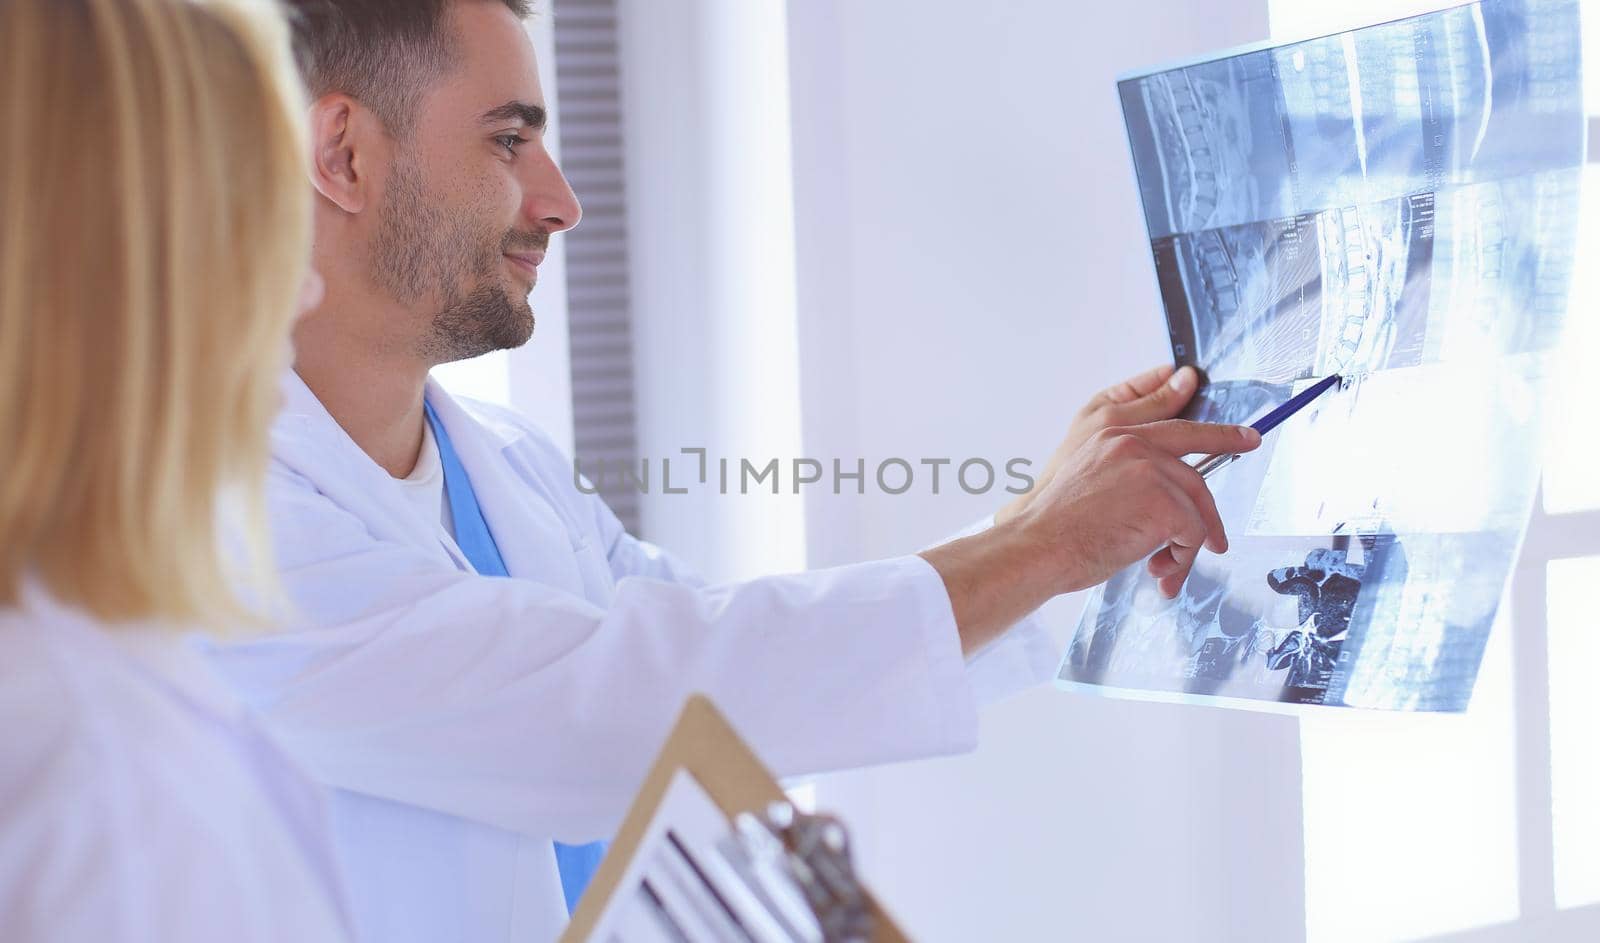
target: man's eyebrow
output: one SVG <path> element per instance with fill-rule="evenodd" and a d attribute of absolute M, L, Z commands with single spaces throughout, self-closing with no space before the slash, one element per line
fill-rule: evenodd
<path fill-rule="evenodd" d="M 543 131 L 546 125 L 547 117 L 545 109 L 540 106 L 519 101 L 512 101 L 483 113 L 481 120 L 485 123 L 509 120 L 520 120 L 535 131 Z"/>

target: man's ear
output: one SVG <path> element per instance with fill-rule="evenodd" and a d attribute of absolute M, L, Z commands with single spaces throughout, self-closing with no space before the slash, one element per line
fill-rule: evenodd
<path fill-rule="evenodd" d="M 353 214 L 361 212 L 369 198 L 370 180 L 364 171 L 372 155 L 366 152 L 378 143 L 371 131 L 375 129 L 376 119 L 350 97 L 333 93 L 313 103 L 309 112 L 312 154 L 311 175 L 313 185 L 319 194 L 346 212 Z"/>

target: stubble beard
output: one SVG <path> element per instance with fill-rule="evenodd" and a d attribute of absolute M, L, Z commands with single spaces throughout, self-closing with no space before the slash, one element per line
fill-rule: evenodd
<path fill-rule="evenodd" d="M 492 351 L 518 348 L 532 337 L 536 320 L 526 297 L 511 295 L 499 275 L 512 235 L 496 238 L 469 225 L 470 211 L 454 218 L 425 187 L 421 169 L 402 155 L 397 159 L 381 209 L 373 247 L 373 273 L 378 286 L 401 304 L 413 306 L 425 298 L 437 296 L 439 306 L 415 346 L 417 355 L 430 366 L 472 358 Z"/>

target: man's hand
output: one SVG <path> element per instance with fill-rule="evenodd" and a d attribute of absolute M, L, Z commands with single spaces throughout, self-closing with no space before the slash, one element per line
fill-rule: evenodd
<path fill-rule="evenodd" d="M 1229 543 L 1211 493 L 1200 475 L 1181 458 L 1189 454 L 1249 452 L 1260 446 L 1261 437 L 1249 427 L 1167 420 L 1143 425 L 1102 429 L 1064 459 L 1058 471 L 1020 512 L 985 532 L 924 551 L 921 555 L 940 572 L 951 600 L 965 653 L 973 653 L 1051 597 L 1097 585 L 1124 568 L 1146 558 L 1163 594 L 1176 596 L 1202 547 L 1221 554 Z"/>
<path fill-rule="evenodd" d="M 1176 596 L 1202 547 L 1221 554 L 1229 547 L 1225 529 L 1205 480 L 1181 458 L 1186 454 L 1247 452 L 1259 447 L 1261 436 L 1248 427 L 1167 420 L 1146 425 L 1102 430 L 1066 460 L 1060 472 L 1015 520 L 1017 524 L 1059 555 L 1055 565 L 1064 582 L 1057 592 L 1069 592 L 1097 585 L 1124 568 L 1149 556 L 1151 571 L 1166 596 Z"/>
<path fill-rule="evenodd" d="M 996 513 L 995 522 L 1001 523 L 1017 515 L 1048 485 L 1071 455 L 1094 435 L 1108 428 L 1140 425 L 1174 418 L 1188 405 L 1198 387 L 1198 376 L 1194 368 L 1186 366 L 1175 371 L 1171 364 L 1156 367 L 1106 389 L 1092 397 L 1073 419 L 1065 436 L 1028 492 L 1019 496 Z"/>

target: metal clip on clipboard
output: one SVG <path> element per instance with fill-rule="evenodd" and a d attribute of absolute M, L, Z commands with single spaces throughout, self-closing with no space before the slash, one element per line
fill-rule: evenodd
<path fill-rule="evenodd" d="M 831 816 L 803 814 L 787 801 L 770 802 L 761 817 L 748 811 L 735 816 L 733 833 L 721 843 L 721 850 L 788 935 L 788 939 L 772 943 L 863 943 L 872 937 L 873 914 L 868 896 L 856 877 L 850 857 L 847 834 L 841 822 Z"/>

